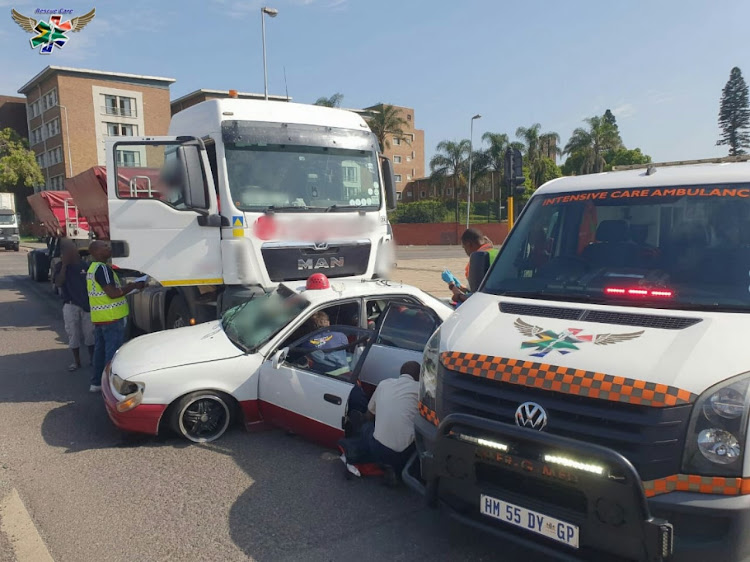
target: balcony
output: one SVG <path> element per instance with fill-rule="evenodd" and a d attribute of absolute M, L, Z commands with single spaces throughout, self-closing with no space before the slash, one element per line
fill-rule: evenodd
<path fill-rule="evenodd" d="M 124 117 L 130 117 L 134 118 L 137 117 L 137 112 L 135 108 L 126 108 L 107 106 L 102 106 L 101 109 L 102 114 L 109 115 Z"/>

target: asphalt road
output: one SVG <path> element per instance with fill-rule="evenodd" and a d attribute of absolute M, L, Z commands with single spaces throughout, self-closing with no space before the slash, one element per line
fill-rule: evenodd
<path fill-rule="evenodd" d="M 88 394 L 88 369 L 67 373 L 70 356 L 65 343 L 59 303 L 48 285 L 35 284 L 26 277 L 26 254 L 0 251 L 0 495 L 15 486 L 55 561 L 270 560 L 403 560 L 455 561 L 464 560 L 529 560 L 529 555 L 457 523 L 446 515 L 426 508 L 419 497 L 405 489 L 389 490 L 375 480 L 344 481 L 340 460 L 331 452 L 276 430 L 250 434 L 236 428 L 214 445 L 189 445 L 174 436 L 130 439 L 115 429 L 108 419 L 100 396 Z M 0 561 L 6 561 L 8 541 L 0 532 Z"/>

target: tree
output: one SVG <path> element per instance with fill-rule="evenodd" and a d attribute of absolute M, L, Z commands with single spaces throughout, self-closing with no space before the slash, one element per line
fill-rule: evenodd
<path fill-rule="evenodd" d="M 458 187 L 462 180 L 464 171 L 470 149 L 470 142 L 467 138 L 460 141 L 441 141 L 436 147 L 437 152 L 431 159 L 429 164 L 433 177 L 437 178 L 444 177 L 452 177 L 453 196 L 457 202 L 458 192 Z M 458 206 L 456 206 L 456 212 L 458 217 Z"/>
<path fill-rule="evenodd" d="M 486 152 L 489 161 L 488 166 L 492 171 L 503 173 L 504 169 L 505 152 L 509 146 L 509 139 L 508 134 L 487 132 L 482 135 L 482 140 L 489 143 L 489 146 Z"/>
<path fill-rule="evenodd" d="M 617 124 L 615 115 L 612 113 L 610 109 L 607 109 L 603 116 L 603 120 L 607 123 L 611 125 L 616 130 L 619 136 L 619 129 Z"/>
<path fill-rule="evenodd" d="M 390 148 L 389 135 L 400 140 L 406 140 L 403 130 L 407 123 L 401 116 L 401 109 L 395 107 L 391 105 L 379 103 L 373 109 L 373 115 L 367 119 L 368 125 L 379 141 L 381 146 L 384 150 Z"/>
<path fill-rule="evenodd" d="M 525 164 L 529 167 L 531 183 L 534 189 L 540 186 L 544 181 L 546 164 L 542 162 L 543 158 L 552 160 L 557 156 L 560 137 L 556 132 L 540 133 L 541 127 L 540 123 L 536 123 L 527 128 L 523 127 L 519 127 L 516 132 L 516 136 L 524 141 Z"/>
<path fill-rule="evenodd" d="M 533 162 L 538 157 L 539 141 L 541 126 L 538 122 L 528 127 L 518 127 L 516 131 L 516 137 L 520 139 L 524 142 L 525 149 L 524 151 L 528 162 Z"/>
<path fill-rule="evenodd" d="M 641 148 L 627 149 L 623 147 L 618 149 L 608 152 L 605 157 L 606 162 L 605 171 L 611 170 L 613 166 L 622 166 L 644 164 L 650 163 L 652 160 L 650 156 L 642 153 Z"/>
<path fill-rule="evenodd" d="M 344 97 L 342 93 L 336 93 L 331 96 L 327 98 L 325 97 L 320 97 L 315 101 L 314 105 L 328 107 L 333 108 L 340 107 Z"/>
<path fill-rule="evenodd" d="M 609 151 L 618 149 L 623 145 L 616 128 L 602 117 L 596 116 L 583 120 L 588 124 L 588 128 L 575 128 L 563 152 L 571 156 L 577 155 L 580 160 L 580 167 L 574 172 L 585 174 L 602 172 L 606 165 L 605 154 Z"/>
<path fill-rule="evenodd" d="M 562 151 L 560 147 L 560 137 L 558 133 L 554 132 L 548 132 L 539 136 L 539 148 L 540 156 L 551 160 L 554 162 L 557 156 L 561 155 Z"/>
<path fill-rule="evenodd" d="M 748 88 L 739 68 L 735 66 L 731 71 L 729 80 L 723 89 L 720 103 L 719 120 L 719 126 L 722 131 L 721 139 L 715 144 L 720 145 L 729 145 L 729 156 L 746 154 L 746 149 L 750 148 L 750 135 L 747 130 L 750 125 L 750 113 L 748 97 Z"/>
<path fill-rule="evenodd" d="M 0 130 L 0 191 L 7 192 L 12 192 L 18 195 L 26 195 L 35 186 L 44 185 L 44 177 L 38 165 L 34 152 L 29 150 L 27 141 L 21 137 L 13 130 L 9 128 Z"/>

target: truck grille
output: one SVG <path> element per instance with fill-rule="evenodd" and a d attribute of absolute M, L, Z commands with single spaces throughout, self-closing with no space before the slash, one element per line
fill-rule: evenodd
<path fill-rule="evenodd" d="M 536 402 L 546 410 L 548 418 L 545 432 L 611 448 L 626 457 L 634 466 L 644 481 L 679 473 L 687 427 L 692 405 L 688 405 L 660 408 L 608 401 L 560 393 L 543 389 L 524 387 L 454 372 L 440 365 L 438 414 L 441 419 L 452 413 L 465 413 L 514 425 L 516 407 L 527 401 Z"/>
<path fill-rule="evenodd" d="M 280 282 L 306 279 L 314 273 L 323 273 L 330 278 L 354 276 L 363 274 L 367 271 L 370 255 L 371 245 L 369 241 L 324 245 L 317 245 L 311 244 L 292 246 L 287 246 L 278 244 L 266 244 L 260 249 L 271 281 Z"/>

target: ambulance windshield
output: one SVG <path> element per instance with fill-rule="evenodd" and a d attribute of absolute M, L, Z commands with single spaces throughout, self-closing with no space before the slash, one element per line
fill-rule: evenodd
<path fill-rule="evenodd" d="M 667 308 L 746 311 L 750 308 L 750 184 L 609 190 L 552 194 L 534 198 L 502 248 L 483 290 L 493 294 L 553 300 Z"/>

